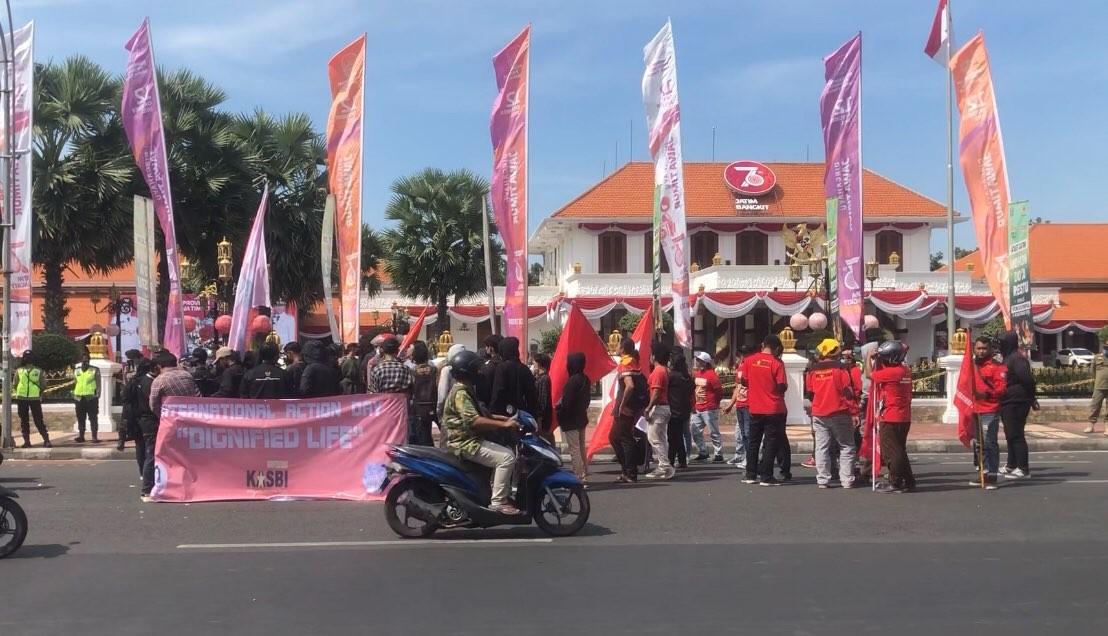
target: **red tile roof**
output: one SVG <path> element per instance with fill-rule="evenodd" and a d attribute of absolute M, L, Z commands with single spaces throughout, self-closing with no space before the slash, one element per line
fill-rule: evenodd
<path fill-rule="evenodd" d="M 771 163 L 765 164 L 777 175 L 777 186 L 769 193 L 759 198 L 761 203 L 769 205 L 769 210 L 758 212 L 739 212 L 735 210 L 735 196 L 724 181 L 723 175 L 728 163 L 688 162 L 683 165 L 688 217 L 799 217 L 824 216 L 824 163 Z M 653 202 L 653 164 L 644 162 L 632 162 L 623 166 L 553 214 L 555 218 L 651 217 Z M 863 214 L 870 217 L 945 217 L 946 209 L 944 205 L 867 169 L 863 178 Z"/>
<path fill-rule="evenodd" d="M 1051 317 L 1051 321 L 1091 321 L 1108 320 L 1108 290 L 1061 288 L 1059 292 L 1060 307 L 1056 308 Z"/>
<path fill-rule="evenodd" d="M 1108 287 L 1108 274 L 1096 252 L 1108 243 L 1108 224 L 1039 223 L 1030 227 L 1029 244 L 1031 276 L 1033 284 L 1056 283 L 1101 283 Z M 983 277 L 980 252 L 976 251 L 954 262 L 955 271 L 965 271 L 972 262 L 973 268 L 972 278 L 976 280 Z"/>

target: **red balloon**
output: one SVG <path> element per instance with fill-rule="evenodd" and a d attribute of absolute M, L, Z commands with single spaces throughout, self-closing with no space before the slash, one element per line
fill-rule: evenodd
<path fill-rule="evenodd" d="M 212 338 L 214 334 L 212 326 L 208 325 L 205 325 L 200 328 L 199 334 L 200 338 L 206 340 Z"/>
<path fill-rule="evenodd" d="M 222 334 L 226 334 L 230 331 L 232 323 L 232 319 L 230 315 L 222 315 L 215 319 L 214 327 Z"/>
<path fill-rule="evenodd" d="M 252 328 L 254 333 L 263 334 L 268 334 L 272 329 L 272 323 L 269 317 L 262 315 L 258 315 L 253 319 Z"/>
<path fill-rule="evenodd" d="M 190 333 L 196 330 L 197 324 L 197 319 L 193 316 L 184 316 L 184 327 L 186 331 Z"/>

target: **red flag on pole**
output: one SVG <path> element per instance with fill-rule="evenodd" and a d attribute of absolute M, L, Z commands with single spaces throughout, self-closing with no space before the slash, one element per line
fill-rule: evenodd
<path fill-rule="evenodd" d="M 924 52 L 945 68 L 948 64 L 951 56 L 952 24 L 947 0 L 940 0 Z"/>
<path fill-rule="evenodd" d="M 954 403 L 958 412 L 958 439 L 968 448 L 972 448 L 972 441 L 975 437 L 976 427 L 974 421 L 974 416 L 976 393 L 976 386 L 975 375 L 977 371 L 973 361 L 972 347 L 967 344 L 960 370 L 958 381 L 954 398 Z M 967 329 L 966 336 L 968 343 L 972 342 Z"/>
<path fill-rule="evenodd" d="M 651 354 L 649 349 L 654 333 L 654 325 L 653 304 L 650 304 L 644 313 L 631 337 L 638 350 L 640 367 L 644 373 L 648 373 Z M 589 460 L 600 450 L 609 445 L 608 439 L 614 420 L 611 407 L 602 409 L 598 423 L 589 442 L 586 456 Z M 609 390 L 608 403 L 612 403 L 615 397 L 617 381 L 613 382 Z M 622 367 L 617 367 L 617 372 L 622 371 Z"/>
<path fill-rule="evenodd" d="M 426 306 L 414 325 L 412 325 L 402 341 L 400 347 L 400 351 L 403 352 L 413 343 L 418 339 L 419 334 L 422 330 L 429 307 Z"/>
<path fill-rule="evenodd" d="M 551 383 L 551 403 L 556 405 L 561 398 L 565 384 L 568 379 L 567 361 L 570 353 L 579 352 L 585 355 L 586 364 L 584 372 L 591 383 L 595 383 L 612 371 L 615 367 L 604 343 L 578 308 L 574 305 L 570 309 L 569 315 L 552 358 L 549 374 Z M 557 423 L 555 414 L 554 428 Z"/>

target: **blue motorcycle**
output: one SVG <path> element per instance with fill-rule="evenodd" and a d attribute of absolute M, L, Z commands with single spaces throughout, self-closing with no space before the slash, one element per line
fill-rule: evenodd
<path fill-rule="evenodd" d="M 577 477 L 563 469 L 560 455 L 551 445 L 536 434 L 536 422 L 530 414 L 520 411 L 516 417 L 521 429 L 514 442 L 517 459 L 513 483 L 516 487 L 515 504 L 522 514 L 506 515 L 490 509 L 492 469 L 465 461 L 448 451 L 422 446 L 390 446 L 385 507 L 386 520 L 393 531 L 404 538 L 427 538 L 440 529 L 469 528 L 486 528 L 505 525 L 529 525 L 533 522 L 544 532 L 552 536 L 570 536 L 580 531 L 588 521 L 591 506 L 584 486 Z"/>

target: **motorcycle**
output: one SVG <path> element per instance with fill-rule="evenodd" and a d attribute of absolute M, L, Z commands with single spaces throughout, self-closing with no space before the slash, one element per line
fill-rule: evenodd
<path fill-rule="evenodd" d="M 28 524 L 26 514 L 22 508 L 16 501 L 18 494 L 11 490 L 0 486 L 0 559 L 10 556 L 20 548 L 26 537 L 28 530 Z M 0 453 L 0 464 L 3 460 Z"/>
<path fill-rule="evenodd" d="M 548 535 L 560 537 L 577 534 L 589 520 L 590 504 L 584 486 L 576 476 L 562 469 L 561 456 L 549 443 L 538 436 L 536 422 L 530 414 L 520 410 L 515 417 L 520 431 L 513 440 L 517 458 L 513 483 L 517 485 L 515 504 L 520 511 L 520 515 L 507 515 L 490 509 L 492 469 L 462 460 L 450 451 L 421 446 L 390 446 L 386 481 L 385 516 L 391 529 L 403 538 L 427 538 L 439 529 L 484 528 L 506 525 L 536 525 Z"/>

